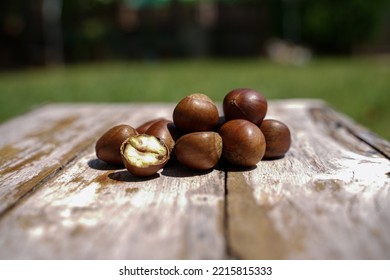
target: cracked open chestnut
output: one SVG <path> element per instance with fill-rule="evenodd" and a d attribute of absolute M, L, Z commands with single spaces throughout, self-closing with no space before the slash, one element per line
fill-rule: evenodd
<path fill-rule="evenodd" d="M 219 115 L 217 107 L 214 103 L 207 95 L 199 93 L 195 93 L 197 94 L 192 94 L 186 97 L 179 102 L 174 109 L 173 114 L 173 120 L 175 125 L 180 129 L 186 132 L 211 131 L 217 126 L 219 119 Z"/>
<path fill-rule="evenodd" d="M 222 143 L 222 139 L 218 133 L 209 131 L 207 132 L 196 132 L 187 134 L 179 138 L 179 139 L 176 143 L 174 151 L 177 159 L 179 162 L 189 168 L 197 170 L 205 170 L 213 168 L 218 162 L 221 156 L 223 144 Z"/>
<path fill-rule="evenodd" d="M 280 121 L 272 119 L 266 119 L 261 123 L 260 128 L 265 137 L 266 143 L 266 149 L 264 157 L 268 159 L 279 158 L 283 157 L 290 147 L 291 143 L 291 136 L 290 131 L 287 125 Z"/>
<path fill-rule="evenodd" d="M 266 115 L 268 106 L 266 98 L 260 93 L 252 89 L 244 88 L 239 88 L 231 91 L 226 95 L 223 101 L 223 109 L 226 120 L 239 119 L 244 119 L 250 121 L 258 126 L 260 124 Z"/>
<path fill-rule="evenodd" d="M 170 155 L 169 149 L 161 140 L 154 136 L 143 134 L 139 134 L 130 137 L 123 142 L 120 149 L 123 162 L 127 170 L 132 174 L 138 177 L 143 177 L 150 176 L 156 173 L 168 162 Z"/>
<path fill-rule="evenodd" d="M 223 149 L 222 156 L 230 163 L 238 166 L 249 167 L 256 165 L 263 157 L 266 149 L 266 144 L 264 136 L 258 126 L 249 121 L 241 119 L 235 119 L 227 122 L 220 128 L 219 133 L 223 141 Z"/>
<path fill-rule="evenodd" d="M 119 164 L 123 164 L 120 152 L 120 148 L 122 143 L 129 137 L 137 134 L 137 131 L 132 127 L 128 125 L 124 124 L 120 124 L 111 128 L 102 135 L 97 141 L 95 145 L 95 150 L 97 158 L 107 163 L 112 164 L 118 165 Z"/>

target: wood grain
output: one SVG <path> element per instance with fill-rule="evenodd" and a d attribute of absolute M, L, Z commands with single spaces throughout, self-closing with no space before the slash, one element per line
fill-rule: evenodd
<path fill-rule="evenodd" d="M 170 118 L 175 104 L 65 104 L 45 106 L 8 122 L 0 126 L 0 259 L 276 259 L 390 259 L 390 176 L 389 143 L 317 100 L 270 101 L 267 118 L 279 119 L 290 127 L 293 140 L 291 149 L 283 159 L 263 161 L 251 169 L 235 169 L 222 165 L 208 172 L 194 172 L 174 163 L 167 166 L 154 177 L 143 179 L 135 178 L 123 169 L 107 165 L 95 157 L 94 143 L 103 132 L 115 124 L 124 123 L 136 126 L 147 120 L 159 117 Z"/>
<path fill-rule="evenodd" d="M 283 159 L 260 162 L 255 169 L 243 171 L 230 171 L 227 176 L 228 236 L 232 254 L 238 258 L 251 259 L 390 259 L 390 218 L 390 200 L 389 181 L 390 161 L 379 152 L 352 134 L 350 128 L 343 125 L 349 122 L 339 114 L 335 115 L 323 104 L 292 103 L 271 107 L 268 117 L 282 120 L 290 127 L 293 140 L 291 149 Z M 337 123 L 330 121 L 337 119 Z"/>
<path fill-rule="evenodd" d="M 134 121 L 140 122 L 140 116 L 137 116 L 137 109 L 145 108 L 145 113 L 151 114 L 156 106 L 150 105 L 131 105 L 125 106 L 115 105 L 111 106 L 99 105 L 88 106 L 67 104 L 47 106 L 23 116 L 10 121 L 0 126 L 0 151 L 1 155 L 0 164 L 0 213 L 15 204 L 18 200 L 55 173 L 76 157 L 79 152 L 94 144 L 98 137 L 111 126 L 124 122 L 130 116 L 134 116 Z"/>
<path fill-rule="evenodd" d="M 16 207 L 4 214 L 0 222 L 0 248 L 0 258 L 59 259 L 221 259 L 226 257 L 223 235 L 224 225 L 224 171 L 213 170 L 207 173 L 198 173 L 175 166 L 168 166 L 155 177 L 144 179 L 137 179 L 123 169 L 114 169 L 96 158 L 92 141 L 86 143 L 87 149 L 79 149 L 80 154 L 44 182 Z M 106 113 L 91 118 L 101 126 L 95 131 L 103 131 L 109 128 L 106 124 L 120 121 L 137 126 L 142 123 L 147 116 L 170 117 L 172 105 L 166 106 L 160 105 L 148 107 L 136 106 L 107 106 Z M 73 113 L 83 109 L 91 114 L 97 110 L 93 105 L 72 109 Z M 98 136 L 90 130 L 83 136 L 96 140 Z M 80 120 L 86 129 L 89 124 L 84 120 Z M 62 113 L 55 107 L 50 109 Z M 115 117 L 109 117 L 114 111 Z M 34 168 L 41 168 L 35 163 Z M 63 112 L 64 119 L 68 113 Z"/>

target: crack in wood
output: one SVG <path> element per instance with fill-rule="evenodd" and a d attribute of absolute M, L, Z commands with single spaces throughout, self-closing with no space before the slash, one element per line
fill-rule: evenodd
<path fill-rule="evenodd" d="M 31 180 L 19 186 L 17 188 L 25 191 L 21 191 L 16 200 L 1 211 L 0 212 L 0 220 L 9 212 L 23 201 L 27 199 L 31 196 L 43 186 L 47 182 L 54 178 L 66 169 L 66 167 L 83 155 L 88 148 L 87 145 L 82 151 L 71 158 L 55 169 L 50 168 L 46 171 L 46 175 L 42 177 L 39 181 L 35 182 L 35 180 L 33 185 L 31 184 Z"/>
<path fill-rule="evenodd" d="M 231 169 L 222 165 L 209 172 L 195 172 L 176 166 L 167 166 L 155 177 L 144 181 L 131 177 L 127 171 L 113 169 L 103 165 L 96 158 L 92 149 L 94 137 L 80 137 L 59 156 L 53 158 L 54 164 L 36 165 L 37 170 L 46 173 L 38 176 L 34 184 L 26 179 L 21 186 L 16 198 L 0 215 L 0 257 L 93 258 L 145 258 L 256 259 L 376 257 L 387 256 L 390 240 L 387 236 L 390 220 L 387 210 L 389 202 L 388 179 L 390 175 L 388 157 L 377 149 L 359 138 L 360 132 L 343 117 L 325 106 L 314 106 L 310 103 L 300 103 L 300 107 L 279 105 L 274 112 L 276 116 L 289 121 L 296 140 L 285 158 L 274 161 L 263 161 L 251 169 Z M 93 122 L 95 131 L 105 130 L 115 119 L 139 123 L 145 114 L 128 114 L 128 107 L 111 117 L 99 115 L 99 120 L 105 119 L 96 125 L 96 119 L 83 120 L 84 126 Z M 60 143 L 64 139 L 52 135 L 32 134 L 37 140 Z M 18 153 L 15 147 L 4 146 L 9 158 L 16 158 Z M 72 122 L 72 128 L 79 129 L 78 123 L 69 119 L 59 123 L 58 129 Z M 170 105 L 162 108 L 157 113 L 164 117 L 171 109 Z M 30 223 L 33 211 L 47 214 L 46 218 L 38 215 L 34 221 Z M 361 250 L 354 245 L 363 243 L 368 245 Z M 46 157 L 36 156 L 37 161 L 45 161 Z M 97 111 L 92 105 L 86 110 Z"/>
<path fill-rule="evenodd" d="M 346 146 L 356 152 L 359 153 L 363 152 L 360 145 L 357 142 L 353 143 L 349 143 L 343 136 L 340 129 L 343 129 L 360 142 L 362 142 L 381 155 L 390 160 L 390 143 L 376 135 L 360 125 L 356 124 L 353 120 L 342 114 L 335 111 L 329 107 L 322 106 L 318 107 L 309 109 L 309 111 L 314 121 L 315 121 L 330 128 L 325 131 L 333 138 L 341 144 Z"/>

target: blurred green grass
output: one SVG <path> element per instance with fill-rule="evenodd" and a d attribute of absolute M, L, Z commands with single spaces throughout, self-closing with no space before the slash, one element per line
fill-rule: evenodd
<path fill-rule="evenodd" d="M 226 93 L 233 88 L 246 87 L 257 89 L 269 99 L 302 98 L 316 98 L 323 99 L 336 109 L 349 116 L 381 136 L 390 140 L 390 59 L 386 57 L 362 57 L 358 58 L 326 58 L 316 59 L 303 67 L 280 65 L 264 59 L 232 60 L 189 60 L 134 62 L 115 62 L 70 66 L 62 68 L 31 69 L 21 71 L 0 73 L 0 122 L 23 113 L 38 105 L 55 102 L 177 102 L 187 94 L 198 92 L 205 93 L 216 101 L 221 101 Z"/>

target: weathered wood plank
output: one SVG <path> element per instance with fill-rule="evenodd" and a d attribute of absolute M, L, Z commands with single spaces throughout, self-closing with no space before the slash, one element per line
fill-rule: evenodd
<path fill-rule="evenodd" d="M 345 124 L 350 123 L 339 114 L 335 115 L 322 103 L 283 102 L 271 107 L 268 117 L 280 119 L 290 126 L 293 140 L 291 149 L 283 159 L 260 162 L 254 170 L 230 170 L 227 177 L 227 202 L 228 244 L 233 255 L 238 258 L 252 259 L 390 259 L 390 211 L 390 180 L 389 175 L 390 161 L 379 152 L 357 138 Z"/>
<path fill-rule="evenodd" d="M 73 159 L 79 152 L 93 144 L 103 131 L 115 124 L 120 123 L 130 115 L 135 117 L 135 121 L 140 122 L 141 116 L 137 116 L 137 109 L 146 108 L 145 114 L 155 114 L 155 109 L 161 105 L 113 105 L 109 106 L 101 105 L 75 105 L 67 104 L 46 106 L 23 116 L 10 121 L 0 126 L 0 205 L 0 214 L 13 205 L 22 197 Z"/>
<path fill-rule="evenodd" d="M 223 203 L 224 195 L 223 184 L 224 176 L 221 171 L 195 175 L 191 172 L 174 168 L 167 168 L 157 177 L 147 180 L 141 180 L 131 176 L 126 170 L 98 170 L 99 166 L 105 166 L 97 163 L 93 152 L 89 151 L 86 155 L 70 166 L 60 175 L 46 183 L 22 205 L 4 217 L 0 222 L 0 231 L 2 235 L 0 242 L 0 258 L 40 258 L 103 259 L 220 259 L 225 257 L 223 234 Z"/>
<path fill-rule="evenodd" d="M 283 120 L 291 128 L 293 143 L 290 151 L 283 159 L 260 162 L 254 170 L 224 170 L 218 168 L 208 173 L 195 173 L 175 165 L 164 168 L 157 176 L 144 180 L 137 179 L 122 169 L 113 169 L 96 159 L 93 148 L 95 142 L 102 132 L 114 124 L 125 123 L 136 126 L 148 119 L 159 117 L 170 118 L 174 104 L 127 104 L 119 105 L 105 104 L 55 105 L 40 109 L 0 126 L 0 218 L 0 259 L 40 258 L 103 259 L 219 259 L 227 258 L 320 259 L 389 258 L 390 202 L 389 180 L 390 164 L 386 154 L 389 144 L 381 138 L 363 138 L 359 126 L 319 101 L 299 100 L 295 101 L 271 102 L 268 117 Z"/>
<path fill-rule="evenodd" d="M 206 173 L 197 173 L 174 165 L 164 168 L 157 176 L 146 179 L 137 179 L 123 169 L 113 169 L 96 159 L 92 143 L 88 143 L 89 147 L 54 176 L 45 182 L 26 199 L 4 215 L 0 221 L 0 258 L 55 259 L 220 259 L 227 258 L 224 241 L 224 172 L 217 170 Z M 148 117 L 163 117 L 170 118 L 173 109 L 172 105 L 139 107 L 128 106 L 123 108 L 113 107 L 122 119 L 124 123 L 138 125 Z M 134 111 L 123 117 L 129 109 Z M 95 121 L 99 121 L 101 117 L 96 117 Z"/>

